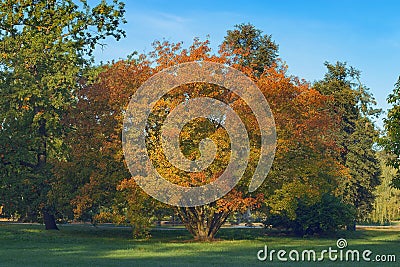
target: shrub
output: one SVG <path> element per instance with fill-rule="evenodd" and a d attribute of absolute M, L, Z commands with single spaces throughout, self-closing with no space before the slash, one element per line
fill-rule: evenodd
<path fill-rule="evenodd" d="M 298 200 L 297 207 L 295 211 L 295 218 L 291 219 L 284 213 L 277 215 L 271 215 L 264 223 L 267 225 L 272 225 L 273 227 L 282 228 L 282 227 L 293 230 L 295 234 L 300 236 L 318 234 L 330 234 L 335 232 L 338 230 L 354 223 L 356 214 L 355 210 L 351 205 L 343 203 L 339 198 L 329 194 L 324 194 L 319 201 L 313 204 L 308 204 L 309 202 L 305 197 Z"/>

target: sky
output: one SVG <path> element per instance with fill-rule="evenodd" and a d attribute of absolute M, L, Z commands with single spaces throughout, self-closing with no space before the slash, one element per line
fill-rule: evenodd
<path fill-rule="evenodd" d="M 215 52 L 229 29 L 233 29 L 236 24 L 251 23 L 265 34 L 272 35 L 272 39 L 279 45 L 279 57 L 289 66 L 288 73 L 311 82 L 322 79 L 326 71 L 324 62 L 343 61 L 361 71 L 361 80 L 370 90 L 377 102 L 377 106 L 385 111 L 389 108 L 385 98 L 391 93 L 400 74 L 400 2 L 392 0 L 372 1 L 360 0 L 280 1 L 210 1 L 206 0 L 198 1 L 132 1 L 126 0 L 126 23 L 121 27 L 127 32 L 127 37 L 119 41 L 107 40 L 105 48 L 96 50 L 95 57 L 97 62 L 121 59 L 135 51 L 146 53 L 152 51 L 152 41 L 164 39 L 173 42 L 182 42 L 188 47 L 196 36 L 203 40 L 208 37 Z M 376 123 L 382 129 L 384 114 Z"/>

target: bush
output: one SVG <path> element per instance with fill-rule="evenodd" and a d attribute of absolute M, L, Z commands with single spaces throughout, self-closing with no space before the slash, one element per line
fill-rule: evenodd
<path fill-rule="evenodd" d="M 300 236 L 318 234 L 328 234 L 336 232 L 337 230 L 353 224 L 355 219 L 356 213 L 354 208 L 350 205 L 341 202 L 339 198 L 328 194 L 321 196 L 321 200 L 313 204 L 306 204 L 310 202 L 305 198 L 299 199 L 297 205 L 295 212 L 295 218 L 291 219 L 283 213 L 278 215 L 271 215 L 264 223 L 267 225 L 272 225 L 273 227 L 282 228 L 282 227 L 293 230 L 295 234 Z"/>

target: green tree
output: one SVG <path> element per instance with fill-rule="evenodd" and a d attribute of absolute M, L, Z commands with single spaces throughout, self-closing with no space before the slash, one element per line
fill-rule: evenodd
<path fill-rule="evenodd" d="M 378 131 L 375 127 L 373 121 L 374 117 L 380 114 L 380 110 L 372 108 L 376 104 L 374 99 L 365 86 L 360 81 L 360 72 L 351 67 L 346 66 L 346 63 L 337 62 L 336 64 L 324 63 L 328 70 L 323 80 L 317 82 L 313 85 L 318 91 L 325 95 L 333 96 L 334 100 L 332 106 L 332 111 L 341 118 L 340 126 L 340 133 L 337 140 L 340 147 L 340 155 L 337 160 L 348 169 L 348 175 L 344 175 L 338 187 L 338 192 L 346 203 L 354 205 L 357 210 L 357 216 L 358 220 L 366 219 L 371 210 L 374 199 L 374 189 L 380 182 L 380 167 L 374 147 L 378 137 Z"/>
<path fill-rule="evenodd" d="M 389 166 L 391 166 L 400 171 L 400 76 L 392 93 L 387 98 L 388 103 L 392 105 L 392 108 L 388 112 L 387 118 L 384 120 L 385 126 L 386 134 L 384 138 L 382 138 L 382 143 L 386 151 L 391 154 L 396 156 L 389 158 L 387 162 Z M 392 185 L 400 190 L 400 172 L 397 172 L 396 176 L 392 179 Z"/>
<path fill-rule="evenodd" d="M 265 68 L 270 67 L 275 63 L 278 55 L 278 46 L 272 39 L 272 35 L 263 35 L 261 30 L 250 24 L 240 24 L 235 26 L 235 30 L 228 30 L 221 47 L 221 51 L 228 51 L 233 62 L 240 65 L 253 68 L 255 70 L 255 74 L 259 76 L 263 73 Z"/>
<path fill-rule="evenodd" d="M 85 69 L 91 62 L 91 55 L 97 44 L 108 36 L 112 36 L 118 39 L 125 34 L 118 27 L 123 20 L 124 4 L 116 0 L 111 3 L 103 1 L 91 8 L 86 1 L 57 0 L 43 0 L 17 1 L 0 1 L 0 148 L 1 162 L 0 201 L 8 214 L 16 214 L 23 220 L 38 220 L 42 215 L 47 229 L 56 229 L 54 217 L 54 206 L 48 199 L 48 193 L 54 180 L 52 173 L 52 163 L 66 158 L 66 148 L 63 144 L 63 139 L 69 127 L 61 123 L 66 109 L 76 103 L 76 92 L 85 76 Z"/>
<path fill-rule="evenodd" d="M 394 176 L 395 178 L 397 171 L 392 167 L 385 164 L 394 156 L 387 155 L 385 151 L 380 151 L 378 154 L 382 170 L 381 180 L 381 184 L 376 187 L 376 196 L 375 200 L 373 204 L 374 208 L 370 216 L 370 220 L 373 222 L 383 224 L 389 223 L 394 220 L 400 218 L 400 190 L 396 188 L 393 188 L 392 183 Z"/>

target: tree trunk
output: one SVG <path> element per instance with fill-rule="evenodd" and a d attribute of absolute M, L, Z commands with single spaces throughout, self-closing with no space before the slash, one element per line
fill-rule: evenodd
<path fill-rule="evenodd" d="M 57 227 L 54 215 L 50 213 L 46 210 L 43 210 L 43 218 L 46 230 L 59 230 L 59 228 Z"/>
<path fill-rule="evenodd" d="M 212 241 L 218 231 L 225 222 L 228 217 L 230 213 L 228 212 L 216 212 L 214 208 L 213 208 L 208 205 L 196 207 L 188 207 L 186 208 L 182 207 L 177 209 L 179 217 L 180 217 L 186 228 L 193 236 L 195 240 L 204 241 Z"/>
<path fill-rule="evenodd" d="M 47 163 L 47 134 L 46 123 L 47 123 L 46 119 L 42 118 L 41 118 L 39 122 L 39 126 L 38 133 L 42 140 L 41 146 L 37 155 L 37 168 L 45 168 L 45 167 Z M 55 218 L 53 214 L 46 208 L 45 207 L 42 211 L 45 228 L 47 230 L 59 230 L 56 224 Z"/>

